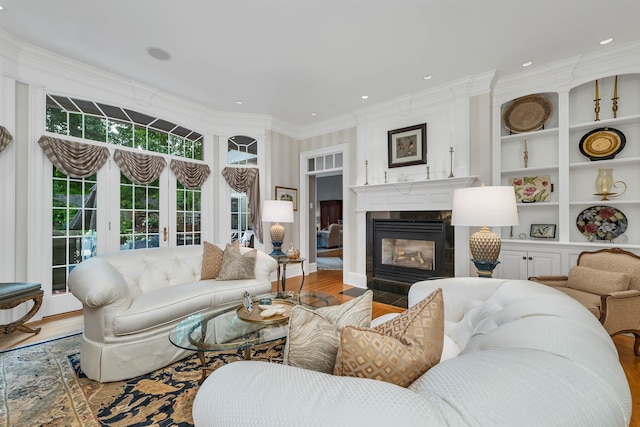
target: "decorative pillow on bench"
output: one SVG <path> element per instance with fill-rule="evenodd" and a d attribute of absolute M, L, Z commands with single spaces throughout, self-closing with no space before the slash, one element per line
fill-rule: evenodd
<path fill-rule="evenodd" d="M 625 273 L 601 270 L 580 266 L 575 266 L 570 270 L 566 287 L 598 295 L 605 295 L 614 292 L 627 290 L 630 282 L 630 276 Z"/>
<path fill-rule="evenodd" d="M 405 388 L 441 360 L 444 337 L 444 304 L 441 289 L 437 289 L 422 301 L 394 318 L 371 329 L 349 326 L 341 328 L 340 343 L 334 370 L 335 375 L 367 378 L 390 382 Z"/>

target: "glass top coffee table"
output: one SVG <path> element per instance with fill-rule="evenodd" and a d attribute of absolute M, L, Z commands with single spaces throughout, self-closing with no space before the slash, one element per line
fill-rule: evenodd
<path fill-rule="evenodd" d="M 277 340 L 286 337 L 288 328 L 288 315 L 292 307 L 296 305 L 303 305 L 312 309 L 339 304 L 339 300 L 333 295 L 325 292 L 315 291 L 302 291 L 298 293 L 290 292 L 286 295 L 265 294 L 252 297 L 253 305 L 253 310 L 250 314 L 245 310 L 241 300 L 217 306 L 194 314 L 183 320 L 173 328 L 169 335 L 170 342 L 177 347 L 197 352 L 202 368 L 202 376 L 199 383 L 205 380 L 208 371 L 215 369 L 206 366 L 204 353 L 208 351 L 215 351 L 243 349 L 245 360 L 251 359 L 251 350 L 252 346 Z M 261 311 L 258 306 L 259 300 L 266 298 L 271 299 L 273 304 L 287 308 L 287 313 L 263 319 L 258 315 Z"/>

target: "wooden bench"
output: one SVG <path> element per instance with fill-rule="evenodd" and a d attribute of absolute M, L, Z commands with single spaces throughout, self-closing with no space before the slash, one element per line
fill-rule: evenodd
<path fill-rule="evenodd" d="M 28 313 L 21 318 L 5 325 L 0 325 L 6 335 L 19 330 L 25 332 L 36 334 L 40 332 L 40 328 L 30 328 L 24 324 L 33 317 L 42 305 L 43 291 L 39 283 L 19 282 L 11 282 L 9 283 L 0 283 L 0 309 L 11 309 L 21 304 L 30 300 L 34 300 L 34 305 Z"/>

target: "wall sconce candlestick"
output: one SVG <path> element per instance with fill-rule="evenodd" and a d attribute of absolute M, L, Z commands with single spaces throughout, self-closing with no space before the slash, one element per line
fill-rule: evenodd
<path fill-rule="evenodd" d="M 598 86 L 598 80 L 596 80 L 595 83 L 595 101 L 594 99 L 595 105 L 595 110 L 594 108 L 595 114 L 595 121 L 599 121 L 600 103 L 599 93 Z"/>
<path fill-rule="evenodd" d="M 368 185 L 368 160 L 365 160 L 365 181 L 364 185 Z"/>
<path fill-rule="evenodd" d="M 454 177 L 453 170 L 453 157 L 454 149 L 451 145 L 449 150 L 450 154 L 450 171 L 449 178 L 453 178 Z"/>
<path fill-rule="evenodd" d="M 617 87 L 618 89 L 618 77 L 616 74 L 615 78 L 614 87 L 614 92 L 612 100 L 613 101 L 612 108 L 613 114 L 613 118 L 617 118 L 618 102 Z"/>

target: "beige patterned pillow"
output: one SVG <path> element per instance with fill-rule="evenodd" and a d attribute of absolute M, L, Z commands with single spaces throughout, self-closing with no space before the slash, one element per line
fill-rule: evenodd
<path fill-rule="evenodd" d="M 581 266 L 575 266 L 570 270 L 567 282 L 567 287 L 586 292 L 601 295 L 605 295 L 611 292 L 627 290 L 630 282 L 630 276 L 625 273 L 611 271 L 599 270 Z"/>
<path fill-rule="evenodd" d="M 216 280 L 230 280 L 255 279 L 255 265 L 257 253 L 256 248 L 242 254 L 240 252 L 238 244 L 236 240 L 233 244 L 227 244 L 224 251 L 222 266 Z"/>
<path fill-rule="evenodd" d="M 290 317 L 287 341 L 285 346 L 283 364 L 331 374 L 334 368 L 336 355 L 339 344 L 340 328 L 346 325 L 352 325 L 364 327 L 369 327 L 371 322 L 373 293 L 369 290 L 361 296 L 337 306 L 323 307 L 314 311 L 303 306 L 297 306 L 293 308 Z"/>
<path fill-rule="evenodd" d="M 205 241 L 203 245 L 203 259 L 200 280 L 215 279 L 218 275 L 222 266 L 224 251 L 215 245 Z"/>
<path fill-rule="evenodd" d="M 334 373 L 336 375 L 375 379 L 406 387 L 440 361 L 444 338 L 444 304 L 441 289 L 438 289 L 422 301 L 391 320 L 371 329 L 346 326 L 341 330 L 340 345 L 337 355 Z"/>

